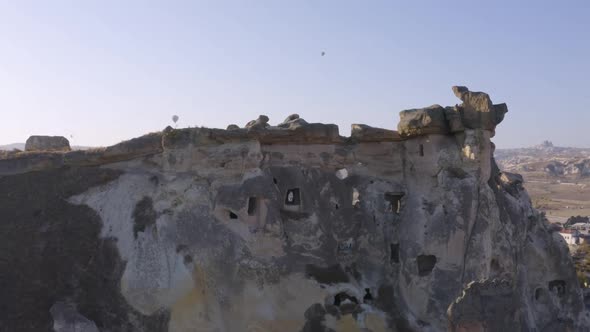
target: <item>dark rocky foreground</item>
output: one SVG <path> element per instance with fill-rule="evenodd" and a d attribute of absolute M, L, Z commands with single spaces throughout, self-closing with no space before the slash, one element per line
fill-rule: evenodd
<path fill-rule="evenodd" d="M 0 178 L 2 193 L 0 200 L 0 215 L 4 216 L 0 225 L 1 240 L 0 245 L 0 285 L 3 293 L 0 299 L 1 310 L 0 331 L 52 331 L 54 321 L 48 308 L 60 301 L 73 306 L 98 325 L 112 331 L 129 331 L 140 328 L 146 331 L 166 330 L 169 315 L 166 311 L 150 316 L 144 316 L 127 304 L 119 289 L 120 281 L 125 265 L 116 249 L 116 237 L 100 238 L 102 224 L 99 215 L 87 206 L 70 204 L 65 198 L 117 179 L 121 172 L 97 167 L 84 167 L 65 169 L 52 169 Z"/>

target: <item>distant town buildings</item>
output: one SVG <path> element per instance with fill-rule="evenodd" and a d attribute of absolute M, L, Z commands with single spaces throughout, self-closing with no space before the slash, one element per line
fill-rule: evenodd
<path fill-rule="evenodd" d="M 585 225 L 583 234 L 581 230 L 571 228 L 561 230 L 559 233 L 564 239 L 568 245 L 579 245 L 590 241 L 590 235 L 588 235 L 588 225 L 584 224 Z"/>
<path fill-rule="evenodd" d="M 589 234 L 590 229 L 590 225 L 586 223 L 575 223 L 569 227 L 569 229 L 574 230 L 576 230 L 580 232 L 580 234 L 587 235 Z"/>

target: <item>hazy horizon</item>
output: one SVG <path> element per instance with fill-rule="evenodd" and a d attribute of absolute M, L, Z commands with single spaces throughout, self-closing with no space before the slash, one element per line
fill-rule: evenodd
<path fill-rule="evenodd" d="M 529 147 L 550 139 L 556 146 L 590 147 L 584 135 L 590 121 L 590 94 L 587 90 L 590 85 L 590 3 L 571 0 L 568 4 L 540 1 L 513 2 L 501 1 L 471 6 L 471 2 L 441 3 L 436 1 L 359 3 L 338 1 L 281 3 L 269 1 L 245 2 L 201 2 L 87 1 L 83 3 L 23 1 L 0 3 L 0 145 L 23 142 L 31 135 L 62 135 L 78 146 L 106 146 L 169 126 L 174 113 L 180 117 L 177 127 L 200 126 L 223 128 L 232 123 L 242 126 L 262 113 L 275 125 L 294 112 L 310 122 L 337 123 L 343 136 L 349 136 L 351 122 L 395 130 L 400 110 L 439 104 L 445 106 L 460 103 L 451 90 L 452 85 L 464 85 L 475 91 L 488 92 L 495 103 L 507 102 L 509 109 L 493 140 L 499 148 Z"/>

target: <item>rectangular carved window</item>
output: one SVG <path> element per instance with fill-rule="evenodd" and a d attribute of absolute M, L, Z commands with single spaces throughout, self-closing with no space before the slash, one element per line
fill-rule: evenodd
<path fill-rule="evenodd" d="M 393 212 L 397 214 L 401 213 L 401 201 L 404 195 L 404 193 L 385 193 L 385 198 L 388 203 L 389 201 L 389 205 L 388 209 Z"/>

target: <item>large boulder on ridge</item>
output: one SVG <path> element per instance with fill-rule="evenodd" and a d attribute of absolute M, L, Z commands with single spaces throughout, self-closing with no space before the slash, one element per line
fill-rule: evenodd
<path fill-rule="evenodd" d="M 25 151 L 69 151 L 71 150 L 69 142 L 65 137 L 61 136 L 30 136 L 27 140 L 25 146 Z"/>
<path fill-rule="evenodd" d="M 453 86 L 452 90 L 457 98 L 461 99 L 462 103 L 459 108 L 464 126 L 471 129 L 482 129 L 492 131 L 494 131 L 496 126 L 503 120 L 504 116 L 508 111 L 507 106 L 505 103 L 494 105 L 491 100 L 488 94 L 483 92 L 475 92 L 469 91 L 467 87 L 461 86 Z"/>
<path fill-rule="evenodd" d="M 449 127 L 445 118 L 445 109 L 439 105 L 434 105 L 424 108 L 404 110 L 399 113 L 400 119 L 398 126 L 398 132 L 403 137 L 415 136 L 431 134 L 449 134 Z"/>
<path fill-rule="evenodd" d="M 259 116 L 256 120 L 252 120 L 247 123 L 245 127 L 245 128 L 250 129 L 264 129 L 268 127 L 269 127 L 268 120 L 269 122 L 269 120 L 268 116 L 264 115 L 259 115 Z"/>
<path fill-rule="evenodd" d="M 291 114 L 281 123 L 277 125 L 279 128 L 283 128 L 294 129 L 308 124 L 307 121 L 306 121 L 297 114 Z"/>
<path fill-rule="evenodd" d="M 403 137 L 410 137 L 433 134 L 443 134 L 463 132 L 466 129 L 482 129 L 491 132 L 491 136 L 494 136 L 496 126 L 503 120 L 504 116 L 508 111 L 506 104 L 493 104 L 488 94 L 481 92 L 475 92 L 469 91 L 467 87 L 461 86 L 453 86 L 452 90 L 457 97 L 462 100 L 462 104 L 451 107 L 444 108 L 439 105 L 434 105 L 424 108 L 404 110 L 400 114 L 400 120 L 398 126 L 399 134 Z"/>

